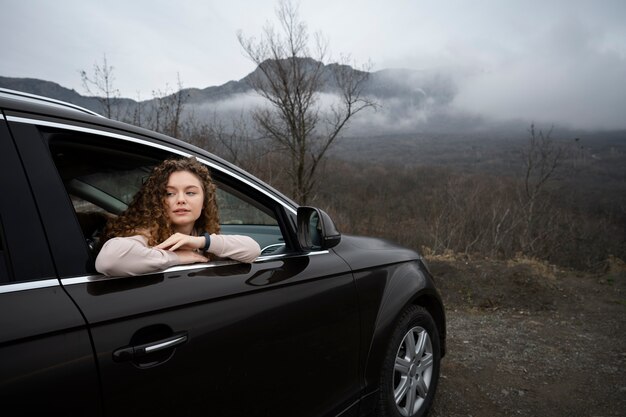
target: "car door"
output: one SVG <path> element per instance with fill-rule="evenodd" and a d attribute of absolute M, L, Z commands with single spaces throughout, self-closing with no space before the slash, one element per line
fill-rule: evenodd
<path fill-rule="evenodd" d="M 224 233 L 245 233 L 280 250 L 251 264 L 222 261 L 171 268 L 165 271 L 131 278 L 106 278 L 93 271 L 93 256 L 87 243 L 89 235 L 81 226 L 79 208 L 86 206 L 96 210 L 114 209 L 106 184 L 116 183 L 121 200 L 131 197 L 134 184 L 148 169 L 141 164 L 173 154 L 187 154 L 191 152 L 150 138 L 95 130 L 89 127 L 47 121 L 34 125 L 20 121 L 13 127 L 22 140 L 17 143 L 25 164 L 40 167 L 29 177 L 38 204 L 47 208 L 41 212 L 64 289 L 79 307 L 89 323 L 99 367 L 106 415 L 232 415 L 303 416 L 335 414 L 358 399 L 358 310 L 352 274 L 345 262 L 331 251 L 300 253 L 293 244 L 292 208 L 247 177 L 201 155 L 211 167 L 224 199 L 238 202 L 235 207 L 253 217 L 267 217 L 272 224 L 248 224 L 228 209 L 222 215 Z M 74 213 L 74 226 L 61 229 L 53 224 L 53 213 Z M 92 203 L 100 198 L 94 190 L 104 193 L 102 208 Z M 103 171 L 89 171 L 102 165 Z M 80 177 L 81 169 L 90 172 Z"/>
<path fill-rule="evenodd" d="M 57 415 L 70 416 L 101 415 L 101 402 L 96 364 L 85 320 L 59 282 L 29 185 L 4 118 L 0 112 L 0 189 L 2 193 L 0 200 L 0 405 L 13 416 Z"/>

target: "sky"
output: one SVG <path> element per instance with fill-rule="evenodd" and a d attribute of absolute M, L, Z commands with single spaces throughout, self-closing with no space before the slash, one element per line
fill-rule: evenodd
<path fill-rule="evenodd" d="M 331 61 L 348 53 L 356 64 L 371 63 L 373 72 L 391 67 L 454 73 L 459 92 L 452 103 L 455 108 L 504 120 L 522 118 L 585 128 L 626 128 L 626 0 L 300 0 L 299 5 L 300 17 L 306 23 L 310 33 L 321 32 L 329 43 Z M 54 82 L 85 95 L 79 71 L 91 73 L 95 64 L 101 64 L 104 56 L 113 68 L 114 84 L 123 97 L 149 99 L 154 92 L 175 88 L 179 78 L 184 87 L 205 88 L 244 78 L 255 66 L 245 55 L 236 37 L 239 30 L 246 36 L 261 36 L 263 27 L 276 22 L 276 0 L 106 0 L 0 0 L 2 51 L 0 61 L 0 76 L 37 78 Z"/>

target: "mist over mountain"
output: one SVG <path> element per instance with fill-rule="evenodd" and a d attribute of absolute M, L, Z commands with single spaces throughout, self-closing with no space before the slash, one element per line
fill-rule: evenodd
<path fill-rule="evenodd" d="M 402 69 L 385 69 L 371 72 L 363 91 L 364 95 L 374 99 L 378 104 L 375 109 L 369 108 L 353 117 L 343 134 L 349 136 L 365 136 L 403 134 L 419 132 L 438 133 L 462 133 L 489 130 L 507 131 L 514 130 L 523 131 L 534 121 L 521 117 L 517 119 L 496 119 L 487 114 L 472 110 L 475 106 L 469 101 L 463 90 L 468 76 L 463 71 L 448 69 L 424 70 Z M 239 80 L 204 88 L 185 88 L 181 90 L 185 101 L 184 115 L 201 121 L 220 120 L 226 127 L 233 120 L 249 117 L 254 107 L 266 105 L 265 101 L 249 87 L 249 78 L 257 75 L 258 69 Z M 103 107 L 97 97 L 86 96 L 51 81 L 27 78 L 0 77 L 0 87 L 23 91 L 65 101 L 102 113 Z M 159 94 L 158 89 L 153 98 L 145 100 L 136 100 L 116 97 L 113 101 L 114 113 L 121 119 L 131 121 L 139 113 L 148 111 L 175 91 L 169 91 Z M 329 64 L 322 67 L 326 89 L 319 94 L 318 104 L 321 109 L 327 108 L 336 99 L 332 71 L 337 64 Z M 320 64 L 309 58 L 303 58 L 305 65 L 314 66 Z M 346 67 L 354 72 L 359 70 Z M 479 101 L 479 93 L 474 100 Z M 559 124 L 553 120 L 552 125 Z"/>
<path fill-rule="evenodd" d="M 351 134 L 373 134 L 407 132 L 419 130 L 456 129 L 469 123 L 475 125 L 477 118 L 454 111 L 451 106 L 458 92 L 458 88 L 452 75 L 437 71 L 422 71 L 406 69 L 385 69 L 371 73 L 364 88 L 364 95 L 375 99 L 378 104 L 377 109 L 369 109 L 353 118 L 349 126 Z M 248 78 L 257 75 L 253 72 L 240 80 L 228 82 L 222 85 L 203 88 L 186 88 L 181 91 L 185 98 L 185 112 L 197 119 L 218 118 L 227 121 L 247 113 L 256 106 L 263 105 L 264 101 L 249 87 Z M 66 101 L 101 113 L 103 110 L 99 98 L 83 95 L 74 90 L 67 89 L 54 82 L 36 79 L 0 77 L 0 87 L 12 89 Z M 156 97 L 140 101 L 127 98 L 116 98 L 113 102 L 118 114 L 132 114 L 138 107 L 146 109 L 155 104 Z M 320 94 L 319 103 L 322 108 L 334 100 L 334 86 L 332 80 L 332 70 L 337 64 L 330 64 L 323 67 L 322 77 L 326 79 L 326 90 Z M 312 59 L 310 65 L 317 65 Z"/>

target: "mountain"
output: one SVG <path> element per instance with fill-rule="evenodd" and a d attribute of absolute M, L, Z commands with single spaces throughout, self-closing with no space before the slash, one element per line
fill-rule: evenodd
<path fill-rule="evenodd" d="M 84 96 L 80 94 L 73 89 L 66 88 L 54 82 L 31 78 L 13 78 L 0 76 L 0 88 L 5 88 L 42 96 L 71 103 L 94 111 L 99 113 L 102 112 L 102 106 L 98 97 Z M 118 105 L 128 106 L 137 103 L 135 100 L 124 98 L 119 98 L 115 100 Z"/>
<path fill-rule="evenodd" d="M 24 92 L 43 96 L 72 103 L 77 105 L 97 111 L 101 111 L 99 101 L 94 97 L 87 97 L 81 95 L 73 89 L 68 89 L 54 82 L 31 78 L 13 78 L 0 76 L 0 87 Z"/>
<path fill-rule="evenodd" d="M 351 120 L 344 133 L 350 135 L 369 136 L 373 135 L 407 133 L 419 131 L 442 132 L 457 132 L 481 128 L 485 122 L 480 116 L 463 114 L 453 110 L 452 103 L 458 92 L 454 72 L 437 70 L 430 71 L 406 69 L 384 69 L 370 73 L 363 90 L 364 94 L 376 101 L 378 105 L 375 109 L 367 109 Z M 192 114 L 195 120 L 213 120 L 217 118 L 226 126 L 243 117 L 249 117 L 252 109 L 264 102 L 249 87 L 250 79 L 259 75 L 260 67 L 240 80 L 233 80 L 221 85 L 202 88 L 187 88 L 180 91 L 185 97 L 183 116 Z M 97 97 L 84 96 L 73 90 L 67 89 L 56 83 L 37 79 L 0 77 L 0 87 L 23 91 L 65 101 L 102 113 L 104 107 Z M 170 110 L 175 98 L 171 95 L 137 102 L 128 98 L 117 98 L 112 100 L 113 106 L 112 117 L 138 124 L 139 120 L 145 125 L 155 120 L 154 111 L 170 101 Z M 319 105 L 329 107 L 332 102 L 333 84 L 333 72 L 339 64 L 322 65 L 322 76 L 327 82 Z M 301 63 L 303 67 L 320 65 L 317 61 L 304 57 Z M 346 65 L 342 70 L 359 71 Z"/>
<path fill-rule="evenodd" d="M 395 100 L 413 107 L 422 105 L 426 103 L 442 105 L 450 102 L 456 93 L 456 88 L 452 78 L 438 73 L 401 69 L 386 69 L 371 73 L 364 90 L 365 94 L 384 101 Z M 30 78 L 13 78 L 0 76 L 0 87 L 17 90 L 65 101 L 97 111 L 101 111 L 100 104 L 96 97 L 83 96 L 74 90 L 65 88 L 54 82 Z M 211 86 L 203 89 L 195 88 L 183 89 L 182 92 L 187 95 L 187 104 L 191 105 L 217 102 L 227 100 L 235 96 L 251 92 L 248 82 L 250 78 L 258 75 L 260 70 L 258 67 L 255 71 L 238 81 L 230 81 L 219 86 Z M 327 81 L 332 79 L 332 72 L 338 64 L 322 65 L 323 76 Z M 115 99 L 118 103 L 127 105 L 138 102 L 131 99 Z M 312 66 L 319 63 L 311 59 L 303 59 L 311 62 L 306 63 Z M 147 104 L 154 99 L 149 99 L 140 103 Z M 350 71 L 359 71 L 348 67 Z"/>

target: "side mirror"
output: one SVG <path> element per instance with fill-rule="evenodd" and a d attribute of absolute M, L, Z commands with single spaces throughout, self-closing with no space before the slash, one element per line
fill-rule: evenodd
<path fill-rule="evenodd" d="M 322 210 L 312 207 L 299 207 L 297 211 L 298 239 L 301 248 L 305 250 L 322 250 L 331 248 L 337 245 L 341 239 L 341 235 L 330 217 Z"/>

